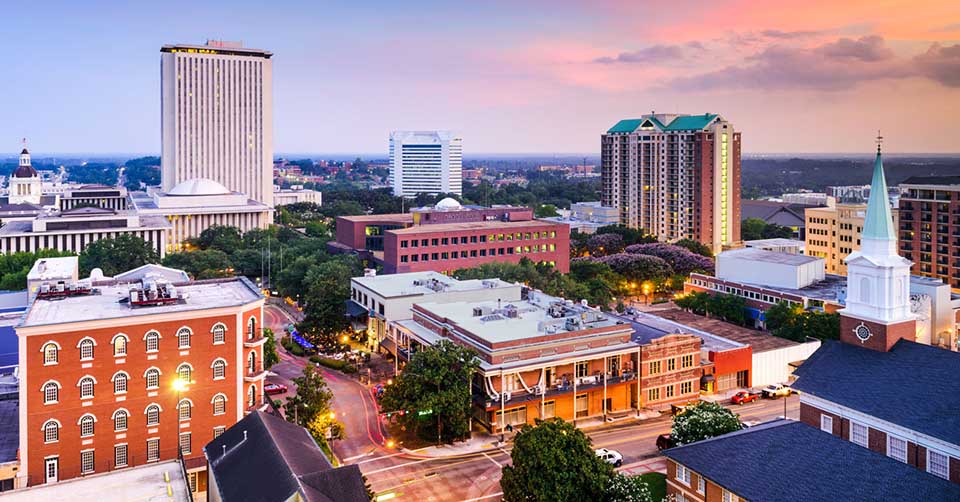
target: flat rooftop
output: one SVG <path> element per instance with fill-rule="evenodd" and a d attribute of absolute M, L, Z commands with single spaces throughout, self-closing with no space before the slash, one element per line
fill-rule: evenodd
<path fill-rule="evenodd" d="M 784 238 L 772 238 L 770 239 L 761 239 L 744 241 L 744 244 L 749 247 L 797 247 L 795 246 L 803 247 L 806 243 L 803 241 Z"/>
<path fill-rule="evenodd" d="M 630 323 L 634 330 L 633 340 L 642 345 L 648 344 L 654 340 L 670 334 L 685 333 L 700 337 L 702 341 L 702 348 L 712 352 L 721 352 L 745 347 L 746 344 L 725 338 L 717 334 L 664 317 L 659 317 L 659 311 L 655 313 L 638 312 L 635 316 L 623 315 L 617 316 Z"/>
<path fill-rule="evenodd" d="M 71 278 L 78 270 L 78 256 L 67 256 L 65 257 L 58 257 L 42 258 L 36 261 L 30 270 L 27 276 L 28 280 L 37 280 L 58 279 Z"/>
<path fill-rule="evenodd" d="M 508 302 L 490 301 L 486 302 L 418 303 L 419 307 L 437 316 L 445 318 L 463 330 L 468 332 L 490 345 L 500 343 L 601 328 L 619 327 L 628 330 L 630 326 L 620 319 L 577 303 L 566 303 L 557 298 L 537 292 L 530 292 L 527 300 Z M 510 313 L 511 309 L 515 312 L 515 317 Z"/>
<path fill-rule="evenodd" d="M 93 287 L 99 294 L 72 296 L 56 300 L 37 299 L 28 309 L 26 314 L 18 327 L 30 327 L 96 320 L 100 320 L 178 312 L 188 312 L 215 308 L 241 306 L 263 298 L 257 287 L 244 277 L 226 278 L 173 284 L 184 297 L 184 301 L 173 304 L 133 308 L 127 303 L 120 303 L 120 300 L 129 298 L 129 291 L 137 282 L 116 283 L 95 283 Z"/>
<path fill-rule="evenodd" d="M 102 502 L 106 500 L 149 502 L 189 502 L 191 498 L 178 461 L 172 460 L 164 462 L 88 476 L 4 493 L 3 497 L 5 502 L 67 501 L 76 502 Z M 168 496 L 168 483 L 164 481 L 164 474 L 169 475 L 173 497 Z"/>
<path fill-rule="evenodd" d="M 352 278 L 352 281 L 386 298 L 429 295 L 445 292 L 503 288 L 516 286 L 498 278 L 488 279 L 460 280 L 432 271 L 358 277 Z"/>
<path fill-rule="evenodd" d="M 47 221 L 62 221 L 75 226 L 75 228 L 57 229 L 49 229 L 44 232 L 36 232 L 36 234 L 58 234 L 82 232 L 100 232 L 109 231 L 116 232 L 161 229 L 171 228 L 171 224 L 161 215 L 139 215 L 139 226 L 131 226 L 103 228 L 97 227 L 85 227 L 85 224 L 104 220 L 104 214 L 96 214 L 94 219 L 85 219 L 75 216 L 71 218 L 58 216 L 44 217 Z M 0 229 L 0 236 L 26 235 L 35 234 L 32 220 L 7 221 Z M 114 219 L 127 219 L 127 214 L 113 214 Z"/>
<path fill-rule="evenodd" d="M 377 214 L 365 215 L 343 216 L 339 216 L 338 219 L 354 222 L 388 222 L 409 223 L 413 222 L 413 213 L 395 213 L 393 214 Z"/>
<path fill-rule="evenodd" d="M 424 233 L 434 233 L 447 231 L 496 230 L 503 231 L 527 228 L 542 227 L 550 225 L 560 225 L 556 223 L 537 220 L 511 221 L 498 221 L 467 222 L 461 223 L 438 223 L 426 225 L 420 225 L 402 229 L 387 230 L 400 235 L 406 235 Z"/>
<path fill-rule="evenodd" d="M 771 251 L 757 248 L 747 247 L 747 248 L 725 251 L 719 254 L 718 258 L 724 257 L 768 263 L 796 266 L 824 260 L 821 258 L 805 255 L 793 254 Z"/>
<path fill-rule="evenodd" d="M 693 330 L 694 334 L 704 333 L 711 334 L 742 346 L 748 345 L 752 347 L 754 353 L 769 351 L 799 345 L 796 342 L 747 328 L 739 326 L 716 319 L 711 319 L 678 309 L 671 309 L 656 312 L 655 316 L 687 327 Z"/>

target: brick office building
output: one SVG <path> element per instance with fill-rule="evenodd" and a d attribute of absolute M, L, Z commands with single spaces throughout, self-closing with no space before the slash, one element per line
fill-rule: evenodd
<path fill-rule="evenodd" d="M 177 458 L 180 449 L 194 493 L 206 491 L 206 468 L 201 447 L 262 403 L 264 337 L 261 331 L 263 298 L 257 288 L 243 277 L 181 283 L 168 283 L 153 279 L 130 283 L 111 281 L 65 285 L 43 285 L 16 330 L 19 341 L 20 395 L 20 486 L 35 485 Z"/>
<path fill-rule="evenodd" d="M 937 177 L 911 177 L 899 185 L 904 192 L 899 199 L 900 222 L 899 227 L 900 252 L 912 261 L 914 274 L 941 279 L 955 289 L 960 289 L 960 240 L 957 229 L 960 224 L 960 176 L 941 176 Z"/>
<path fill-rule="evenodd" d="M 569 270 L 569 226 L 557 223 L 535 220 L 531 208 L 510 206 L 496 207 L 463 206 L 448 197 L 433 207 L 414 209 L 411 213 L 379 215 L 347 216 L 337 218 L 336 241 L 329 244 L 333 252 L 356 252 L 364 258 L 383 264 L 385 274 L 427 271 L 448 272 L 492 262 L 506 262 L 517 263 L 525 257 L 535 262 L 547 262 L 566 274 Z"/>

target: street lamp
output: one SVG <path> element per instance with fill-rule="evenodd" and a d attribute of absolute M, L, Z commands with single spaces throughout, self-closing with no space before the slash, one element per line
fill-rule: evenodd
<path fill-rule="evenodd" d="M 179 433 L 180 413 L 180 409 L 181 393 L 189 390 L 189 384 L 194 382 L 184 380 L 178 375 L 173 383 L 173 387 L 176 391 L 176 399 L 175 408 L 177 417 L 173 422 L 175 424 Z M 182 452 L 179 439 L 179 434 L 176 434 L 178 453 L 178 458 L 182 456 Z"/>

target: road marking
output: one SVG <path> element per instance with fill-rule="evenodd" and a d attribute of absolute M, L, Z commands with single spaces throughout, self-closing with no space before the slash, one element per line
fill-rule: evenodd
<path fill-rule="evenodd" d="M 417 461 L 394 465 L 389 467 L 383 468 L 377 470 L 369 471 L 363 474 L 368 476 L 374 474 L 412 465 L 430 461 L 437 460 L 433 458 L 426 459 Z"/>
<path fill-rule="evenodd" d="M 369 459 L 357 462 L 353 465 L 358 465 L 381 460 L 405 454 L 401 452 L 400 453 L 396 453 Z"/>
<path fill-rule="evenodd" d="M 504 492 L 498 492 L 496 493 L 480 497 L 469 499 L 467 499 L 461 502 L 474 502 L 491 498 L 496 497 L 502 496 Z"/>
<path fill-rule="evenodd" d="M 495 464 L 496 466 L 501 467 L 502 467 L 502 464 L 495 460 L 486 453 L 483 453 L 484 458 L 485 457 Z"/>
<path fill-rule="evenodd" d="M 342 461 L 346 462 L 360 458 L 365 457 L 371 456 L 376 452 L 372 451 L 362 454 L 356 455 L 352 457 L 342 459 Z"/>

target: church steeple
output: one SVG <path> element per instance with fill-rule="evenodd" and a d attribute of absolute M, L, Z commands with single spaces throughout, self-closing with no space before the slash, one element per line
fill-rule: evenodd
<path fill-rule="evenodd" d="M 878 136 L 877 152 L 874 164 L 870 195 L 868 201 L 866 217 L 861 238 L 896 242 L 896 234 L 893 227 L 892 216 L 883 166 L 881 148 L 882 136 Z"/>

